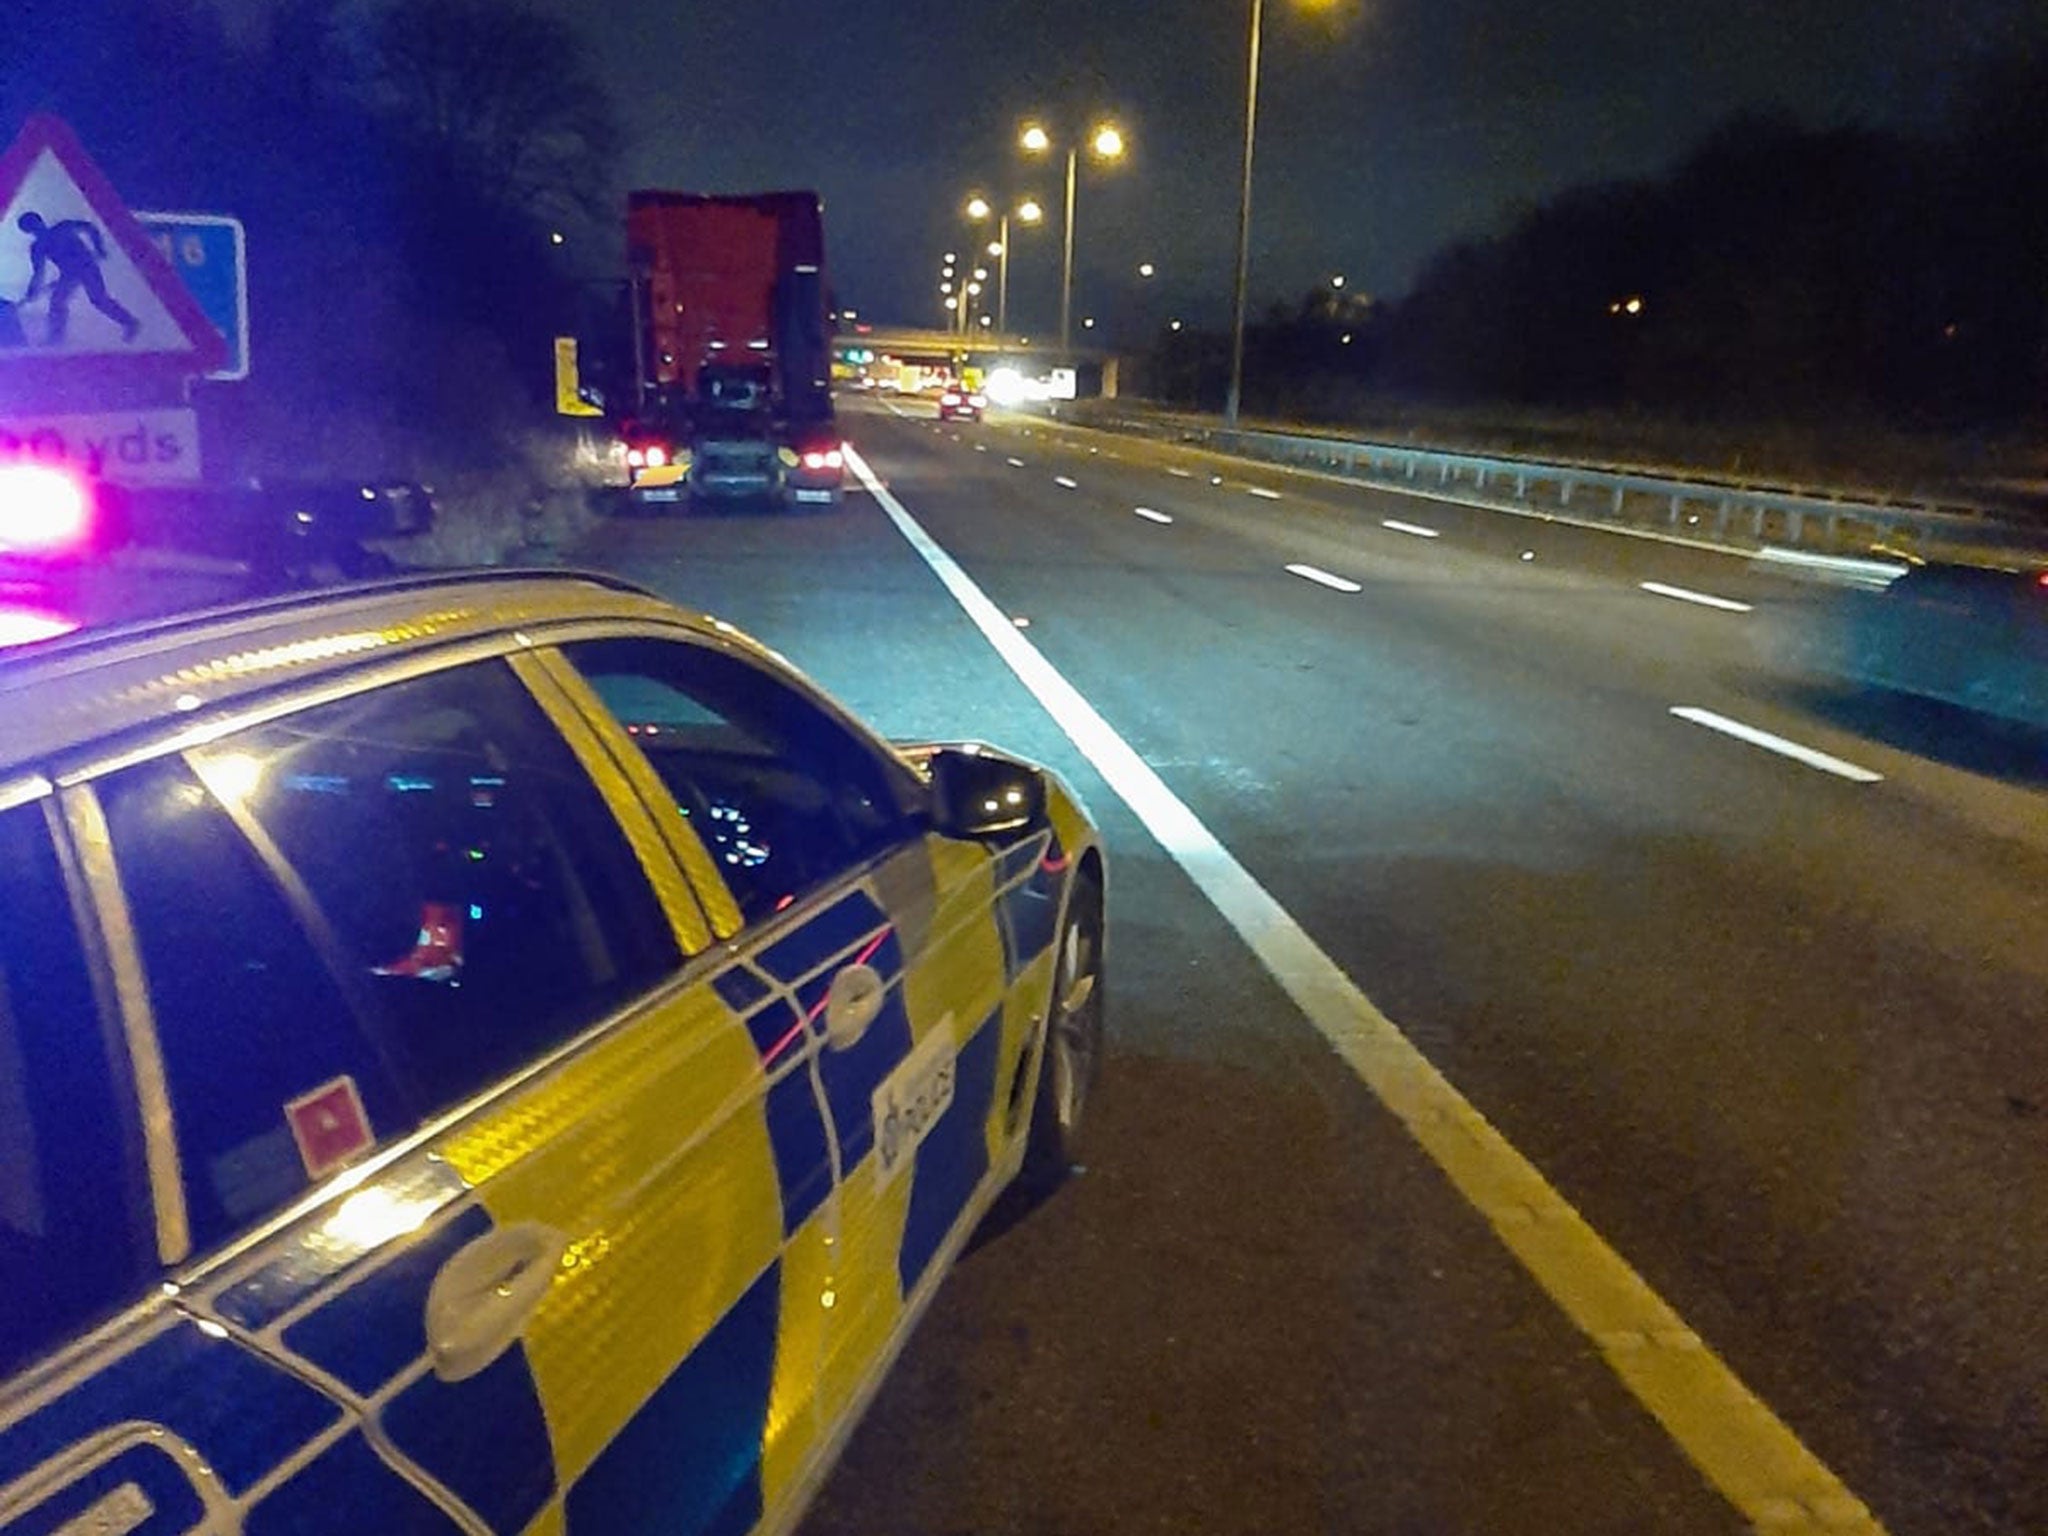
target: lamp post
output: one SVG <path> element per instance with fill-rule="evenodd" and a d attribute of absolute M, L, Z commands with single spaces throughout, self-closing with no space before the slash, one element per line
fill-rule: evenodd
<path fill-rule="evenodd" d="M 1234 426 L 1238 422 L 1241 393 L 1248 278 L 1252 182 L 1264 4 L 1264 0 L 1251 0 L 1250 8 L 1244 134 L 1241 169 L 1237 256 L 1233 304 L 1231 370 L 1225 412 L 1226 423 Z M 1306 8 L 1314 8 L 1324 0 L 1300 0 Z"/>
<path fill-rule="evenodd" d="M 1247 297 L 1252 183 L 1261 41 L 1264 0 L 1251 0 L 1246 101 L 1240 188 L 1240 200 L 1232 320 L 1231 368 L 1225 410 L 1226 425 L 1235 426 L 1239 419 L 1243 365 L 1245 316 Z"/>
<path fill-rule="evenodd" d="M 997 214 L 987 199 L 977 194 L 970 197 L 965 208 L 968 220 L 979 223 L 996 213 L 998 224 L 997 238 L 987 253 L 997 258 L 997 310 L 994 329 L 999 336 L 1007 336 L 1007 292 L 1011 237 L 1010 222 L 1013 215 L 1023 224 L 1036 224 L 1043 219 L 1043 211 L 1036 199 L 1026 198 Z"/>
<path fill-rule="evenodd" d="M 1063 232 L 1063 254 L 1061 308 L 1061 347 L 1063 352 L 1069 348 L 1071 339 L 1071 310 L 1074 249 L 1076 193 L 1081 144 L 1072 142 L 1067 151 Z M 1126 145 L 1120 130 L 1112 124 L 1103 123 L 1088 138 L 1088 149 L 1100 161 L 1114 161 L 1122 156 Z M 1050 152 L 1053 146 L 1051 137 L 1040 124 L 1026 126 L 1020 138 L 1021 147 L 1029 154 Z"/>

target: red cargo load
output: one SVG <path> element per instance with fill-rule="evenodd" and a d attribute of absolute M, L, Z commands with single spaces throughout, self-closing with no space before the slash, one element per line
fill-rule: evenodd
<path fill-rule="evenodd" d="M 775 294 L 782 273 L 804 269 L 818 273 L 822 262 L 822 229 L 817 196 L 807 192 L 769 193 L 746 197 L 718 197 L 659 191 L 635 191 L 628 198 L 628 240 L 637 263 L 644 263 L 647 284 L 648 376 L 653 383 L 694 396 L 699 371 L 708 361 L 766 358 L 776 345 Z"/>

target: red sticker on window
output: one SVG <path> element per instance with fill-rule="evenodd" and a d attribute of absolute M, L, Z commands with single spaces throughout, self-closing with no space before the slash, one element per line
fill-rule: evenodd
<path fill-rule="evenodd" d="M 353 1077 L 341 1076 L 286 1104 L 285 1114 L 309 1178 L 319 1180 L 374 1144 L 374 1138 Z"/>

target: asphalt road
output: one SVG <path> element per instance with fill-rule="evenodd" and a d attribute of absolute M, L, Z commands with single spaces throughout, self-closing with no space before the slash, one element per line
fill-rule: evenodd
<path fill-rule="evenodd" d="M 850 410 L 847 433 L 897 499 L 1377 1007 L 1683 1321 L 1685 1344 L 1718 1360 L 1893 1533 L 2048 1530 L 2048 1199 L 2048 743 L 1947 709 L 1831 689 L 1780 661 L 1766 623 L 1807 591 L 1782 571 L 1717 554 L 1458 508 L 1021 420 L 941 428 L 921 419 Z M 610 522 L 580 554 L 763 637 L 894 736 L 980 736 L 1040 757 L 1068 776 L 1104 823 L 1111 848 L 1110 1050 L 1086 1170 L 1035 1210 L 1005 1210 L 950 1280 L 811 1514 L 812 1533 L 1385 1532 L 1694 1532 L 1853 1518 L 1855 1506 L 1742 1506 L 1703 1472 L 1749 1432 L 1732 1406 L 1640 1398 L 1552 1292 L 1586 1284 L 1568 1260 L 1544 1282 L 1345 1062 L 978 632 L 870 494 L 828 513 Z M 1805 748 L 1803 761 L 1729 730 Z"/>

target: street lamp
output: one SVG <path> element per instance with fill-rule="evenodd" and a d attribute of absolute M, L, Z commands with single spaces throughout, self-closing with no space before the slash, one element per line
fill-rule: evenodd
<path fill-rule="evenodd" d="M 987 244 L 987 254 L 998 261 L 998 299 L 995 329 L 1000 334 L 1007 334 L 1007 296 L 1010 237 L 1010 221 L 1013 215 L 1023 224 L 1035 224 L 1041 221 L 1044 211 L 1035 199 L 1026 198 L 998 214 L 998 237 Z M 977 222 L 987 219 L 994 210 L 986 198 L 977 194 L 970 197 L 965 209 L 968 219 Z M 986 268 L 974 268 L 977 280 L 986 281 Z"/>
<path fill-rule="evenodd" d="M 1080 144 L 1072 143 L 1068 147 L 1066 169 L 1061 311 L 1061 348 L 1066 350 L 1071 344 L 1071 310 L 1076 189 Z M 1126 147 L 1121 131 L 1114 124 L 1102 123 L 1089 135 L 1088 148 L 1097 160 L 1113 161 L 1123 157 Z M 1051 137 L 1041 125 L 1031 123 L 1020 136 L 1020 145 L 1029 154 L 1049 152 L 1053 146 Z"/>
<path fill-rule="evenodd" d="M 1238 226 L 1238 244 L 1233 306 L 1231 369 L 1225 412 L 1226 423 L 1234 426 L 1239 420 L 1250 251 L 1250 223 L 1254 149 L 1264 4 L 1264 0 L 1251 0 L 1250 9 L 1246 96 Z M 1312 8 L 1327 0 L 1299 0 Z"/>

